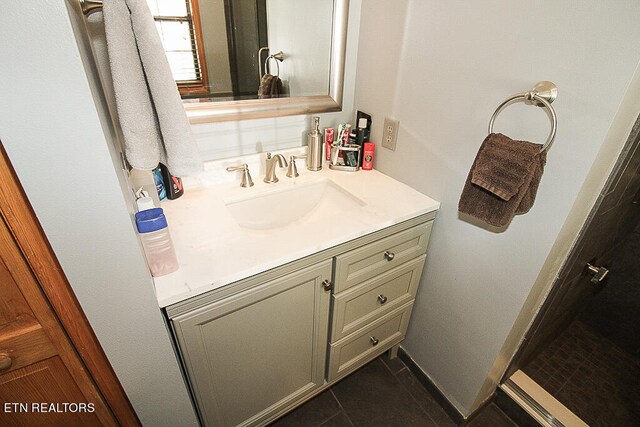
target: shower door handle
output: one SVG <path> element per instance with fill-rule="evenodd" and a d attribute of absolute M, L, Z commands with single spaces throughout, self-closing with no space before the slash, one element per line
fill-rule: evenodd
<path fill-rule="evenodd" d="M 607 276 L 609 272 L 607 268 L 600 266 L 600 267 L 587 263 L 586 267 L 588 272 L 592 274 L 591 282 L 595 284 L 600 284 Z"/>

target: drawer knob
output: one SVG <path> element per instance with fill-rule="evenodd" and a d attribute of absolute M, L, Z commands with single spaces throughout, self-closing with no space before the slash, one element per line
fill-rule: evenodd
<path fill-rule="evenodd" d="M 380 341 L 376 338 L 372 336 L 370 337 L 370 341 L 372 345 L 372 346 L 376 346 L 379 342 Z"/>
<path fill-rule="evenodd" d="M 380 293 L 377 297 L 377 298 L 381 305 L 385 304 L 387 302 L 388 298 L 385 296 L 381 294 Z"/>
<path fill-rule="evenodd" d="M 12 364 L 12 359 L 9 355 L 9 353 L 5 351 L 1 351 L 0 354 L 0 371 L 2 371 L 6 370 L 10 368 Z"/>
<path fill-rule="evenodd" d="M 385 259 L 387 259 L 387 261 L 391 261 L 395 258 L 395 254 L 394 253 L 389 251 L 385 251 L 384 254 Z"/>
<path fill-rule="evenodd" d="M 324 279 L 326 280 L 323 280 L 322 284 L 325 291 L 331 291 L 334 287 L 333 281 L 332 283 L 331 281 Z"/>

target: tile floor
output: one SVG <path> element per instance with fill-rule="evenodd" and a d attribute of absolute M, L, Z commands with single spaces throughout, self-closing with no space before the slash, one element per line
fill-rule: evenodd
<path fill-rule="evenodd" d="M 273 423 L 272 427 L 388 427 L 433 427 L 452 427 L 457 426 L 444 410 L 419 382 L 399 358 L 391 360 L 385 356 L 381 356 L 292 412 Z M 494 405 L 488 405 L 468 426 L 477 427 L 512 427 L 516 425 Z"/>
<path fill-rule="evenodd" d="M 640 321 L 640 223 L 630 235 L 612 263 L 608 280 L 600 292 L 593 297 L 580 314 L 563 332 L 540 352 L 523 370 L 550 393 L 591 426 L 638 426 L 640 418 Z"/>
<path fill-rule="evenodd" d="M 640 389 L 638 382 L 640 375 L 640 360 L 631 356 L 626 352 L 578 320 L 574 320 L 568 328 L 523 369 L 526 373 L 547 391 L 591 426 L 637 426 L 640 418 Z"/>

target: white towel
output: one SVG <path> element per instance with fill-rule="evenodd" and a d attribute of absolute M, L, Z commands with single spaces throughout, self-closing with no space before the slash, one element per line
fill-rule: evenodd
<path fill-rule="evenodd" d="M 134 168 L 145 170 L 153 169 L 162 161 L 174 176 L 189 176 L 202 171 L 203 165 L 188 122 L 181 99 L 152 16 L 145 0 L 103 0 L 103 12 L 109 59 L 119 119 L 123 133 L 127 159 Z"/>

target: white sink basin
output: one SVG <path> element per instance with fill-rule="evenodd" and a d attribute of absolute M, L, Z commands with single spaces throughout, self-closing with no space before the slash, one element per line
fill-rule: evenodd
<path fill-rule="evenodd" d="M 262 230 L 284 227 L 296 222 L 305 221 L 311 221 L 321 218 L 327 218 L 346 214 L 367 204 L 327 178 L 317 181 L 302 183 L 296 183 L 292 185 L 274 184 L 273 189 L 238 199 L 229 200 L 225 204 L 235 221 L 243 228 Z"/>

